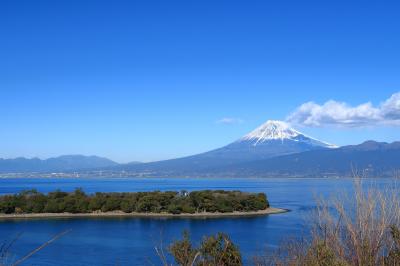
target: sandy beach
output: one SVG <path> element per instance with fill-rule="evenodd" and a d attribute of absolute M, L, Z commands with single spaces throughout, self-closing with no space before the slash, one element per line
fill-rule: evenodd
<path fill-rule="evenodd" d="M 80 217 L 84 218 L 109 217 L 135 217 L 152 218 L 150 217 L 159 218 L 208 218 L 231 217 L 237 217 L 258 216 L 263 215 L 276 214 L 288 212 L 288 209 L 273 208 L 271 207 L 264 210 L 248 212 L 241 212 L 219 213 L 217 212 L 213 213 L 209 212 L 193 213 L 194 214 L 186 213 L 179 214 L 163 213 L 139 213 L 135 212 L 129 213 L 125 213 L 121 211 L 107 212 L 79 213 L 39 213 L 17 214 L 0 214 L 0 219 L 16 219 L 49 218 L 76 218 Z"/>

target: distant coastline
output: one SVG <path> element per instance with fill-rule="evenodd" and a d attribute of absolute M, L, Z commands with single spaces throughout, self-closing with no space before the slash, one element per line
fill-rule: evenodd
<path fill-rule="evenodd" d="M 257 211 L 241 212 L 228 212 L 224 213 L 216 212 L 184 213 L 178 214 L 166 213 L 141 213 L 137 212 L 127 213 L 121 211 L 103 212 L 81 213 L 36 213 L 14 214 L 0 214 L 0 220 L 17 219 L 53 218 L 92 218 L 111 217 L 154 218 L 212 218 L 235 217 L 244 217 L 259 216 L 284 213 L 290 211 L 286 209 L 269 207 L 269 208 L 262 210 Z"/>

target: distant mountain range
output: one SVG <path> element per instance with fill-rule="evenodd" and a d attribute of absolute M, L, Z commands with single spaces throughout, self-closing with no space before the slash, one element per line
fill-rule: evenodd
<path fill-rule="evenodd" d="M 140 163 L 118 164 L 108 159 L 94 156 L 71 155 L 52 158 L 46 160 L 18 158 L 14 159 L 0 159 L 0 173 L 27 172 L 58 172 L 101 171 L 107 173 L 120 173 L 128 176 L 167 177 L 274 177 L 288 176 L 295 177 L 350 176 L 355 173 L 370 176 L 393 176 L 400 167 L 400 142 L 387 143 L 368 141 L 361 144 L 340 147 L 308 136 L 290 127 L 285 122 L 269 120 L 258 128 L 234 142 L 223 147 L 197 155 L 174 159 L 148 163 Z"/>
<path fill-rule="evenodd" d="M 271 177 L 275 176 L 306 177 L 339 177 L 346 176 L 350 177 L 356 175 L 367 177 L 392 177 L 399 176 L 400 164 L 400 142 L 387 143 L 371 141 L 367 141 L 358 145 L 345 146 L 335 149 L 328 149 L 308 151 L 294 154 L 276 157 L 264 160 L 259 160 L 235 165 L 229 168 L 224 167 L 222 168 L 214 169 L 213 175 L 238 176 L 250 176 Z"/>
<path fill-rule="evenodd" d="M 0 173 L 12 173 L 35 172 L 55 172 L 74 171 L 78 171 L 92 169 L 112 167 L 118 165 L 117 163 L 109 159 L 96 156 L 70 155 L 65 155 L 54 158 L 51 158 L 44 160 L 37 158 L 28 159 L 26 158 L 4 159 L 0 159 Z"/>

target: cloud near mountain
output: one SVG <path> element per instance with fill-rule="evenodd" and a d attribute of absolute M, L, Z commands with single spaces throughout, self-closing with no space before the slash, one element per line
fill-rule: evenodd
<path fill-rule="evenodd" d="M 306 126 L 319 127 L 330 126 L 347 127 L 352 128 L 356 127 L 375 126 L 381 125 L 400 126 L 400 92 L 397 92 L 378 106 L 373 106 L 373 104 L 369 102 L 356 106 L 352 106 L 346 103 L 332 100 L 328 101 L 321 105 L 311 101 L 303 104 L 287 117 L 287 121 L 291 123 Z"/>
<path fill-rule="evenodd" d="M 229 117 L 225 117 L 223 118 L 222 118 L 216 121 L 217 124 L 239 124 L 244 122 L 243 120 L 239 118 Z"/>

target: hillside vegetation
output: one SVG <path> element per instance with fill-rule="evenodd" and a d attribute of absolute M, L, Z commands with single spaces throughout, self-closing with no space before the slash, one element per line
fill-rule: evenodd
<path fill-rule="evenodd" d="M 184 191 L 178 192 L 171 191 L 163 192 L 158 191 L 152 192 L 118 193 L 104 193 L 86 194 L 82 189 L 77 189 L 73 192 L 69 193 L 60 191 L 56 191 L 45 194 L 39 192 L 35 190 L 24 191 L 20 193 L 12 195 L 5 195 L 0 197 L 0 213 L 7 214 L 46 213 L 82 213 L 101 212 L 122 211 L 126 213 L 138 212 L 139 213 L 173 213 L 171 214 L 209 212 L 213 213 L 218 212 L 222 213 L 231 212 L 245 212 L 263 210 L 269 207 L 268 199 L 264 193 L 248 193 L 237 191 L 209 190 L 188 192 Z"/>

